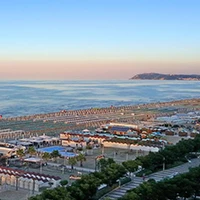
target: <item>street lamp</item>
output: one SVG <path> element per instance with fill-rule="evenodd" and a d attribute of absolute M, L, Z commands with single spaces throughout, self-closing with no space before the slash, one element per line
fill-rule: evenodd
<path fill-rule="evenodd" d="M 96 170 L 97 166 L 97 159 L 95 157 L 95 173 L 97 169 Z"/>
<path fill-rule="evenodd" d="M 118 186 L 120 189 L 121 185 L 121 180 L 119 178 L 117 181 L 119 185 Z"/>
<path fill-rule="evenodd" d="M 18 190 L 19 186 L 19 177 L 21 176 L 17 175 L 16 176 L 16 190 Z"/>
<path fill-rule="evenodd" d="M 191 161 L 187 156 L 186 154 L 185 157 L 186 158 L 187 162 L 191 163 Z"/>
<path fill-rule="evenodd" d="M 33 178 L 33 187 L 32 194 L 34 194 L 35 188 L 35 180 L 37 179 Z"/>
<path fill-rule="evenodd" d="M 95 158 L 95 171 L 99 170 L 99 162 L 98 158 Z"/>
<path fill-rule="evenodd" d="M 105 145 L 101 144 L 102 152 L 102 156 L 104 153 L 104 146 Z"/>
<path fill-rule="evenodd" d="M 165 169 L 165 157 L 163 155 L 163 172 Z"/>

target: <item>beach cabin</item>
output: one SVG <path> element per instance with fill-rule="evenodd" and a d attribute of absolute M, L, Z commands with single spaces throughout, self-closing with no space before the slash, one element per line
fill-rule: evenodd
<path fill-rule="evenodd" d="M 83 132 L 81 133 L 86 134 L 90 134 L 90 130 L 86 129 L 85 129 L 81 131 Z"/>
<path fill-rule="evenodd" d="M 115 126 L 114 126 L 110 128 L 109 131 L 111 134 L 118 135 L 127 135 L 131 130 L 131 128 L 129 127 Z"/>

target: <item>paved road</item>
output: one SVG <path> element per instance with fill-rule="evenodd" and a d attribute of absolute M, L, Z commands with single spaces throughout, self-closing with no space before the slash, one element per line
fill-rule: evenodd
<path fill-rule="evenodd" d="M 189 171 L 189 168 L 196 167 L 200 165 L 200 158 L 195 158 L 197 159 L 192 159 L 191 162 L 188 162 L 182 165 L 169 169 L 162 171 L 157 172 L 150 175 L 147 179 L 154 179 L 157 181 L 163 180 L 162 179 L 167 177 L 171 177 L 178 172 L 179 173 L 185 173 Z M 101 199 L 105 199 L 103 198 L 108 197 L 111 199 L 117 199 L 125 195 L 126 192 L 131 189 L 138 187 L 143 181 L 144 180 L 140 177 L 134 177 L 132 181 L 123 186 L 120 187 L 109 193 Z"/>

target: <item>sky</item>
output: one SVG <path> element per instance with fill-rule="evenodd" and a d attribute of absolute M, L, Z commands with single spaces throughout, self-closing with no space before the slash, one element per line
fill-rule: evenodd
<path fill-rule="evenodd" d="M 5 1 L 0 1 L 0 79 L 38 79 L 42 80 L 49 79 L 102 79 L 128 79 L 138 73 L 158 72 L 159 73 L 200 74 L 200 0 L 7 0 Z"/>

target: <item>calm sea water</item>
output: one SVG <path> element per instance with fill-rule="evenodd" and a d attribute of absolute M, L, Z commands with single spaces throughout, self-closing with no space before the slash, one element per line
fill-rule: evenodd
<path fill-rule="evenodd" d="M 142 103 L 159 102 L 190 98 L 200 98 L 200 82 L 196 81 L 158 81 L 129 80 L 125 81 L 0 81 L 0 96 L 1 100 L 0 107 L 0 114 L 6 117 L 28 115 L 38 113 L 56 112 L 64 109 L 69 110 L 82 109 L 94 107 L 108 107 L 112 105 L 116 106 L 137 104 Z"/>

